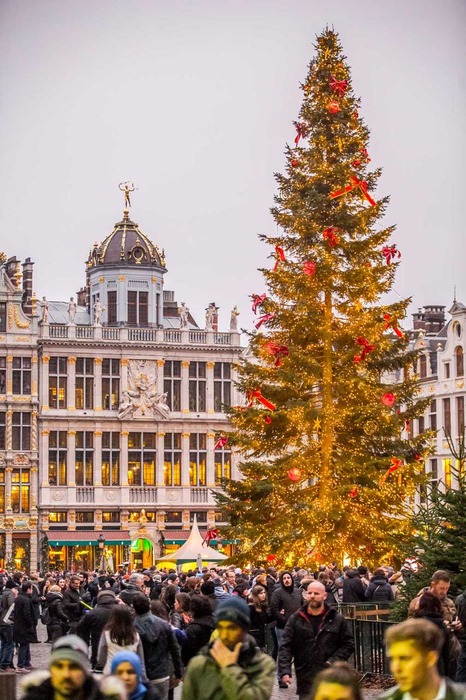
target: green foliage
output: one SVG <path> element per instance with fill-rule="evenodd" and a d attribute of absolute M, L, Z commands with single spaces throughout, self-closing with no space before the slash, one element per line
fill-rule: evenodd
<path fill-rule="evenodd" d="M 276 407 L 273 412 L 252 398 L 247 407 L 232 408 L 230 416 L 234 427 L 230 442 L 244 455 L 240 465 L 244 480 L 225 482 L 225 493 L 217 495 L 219 506 L 228 513 L 231 525 L 222 535 L 241 540 L 239 558 L 243 561 L 265 560 L 270 553 L 278 556 L 278 562 L 289 563 L 342 559 L 344 554 L 376 564 L 395 555 L 410 532 L 405 505 L 407 495 L 414 494 L 431 436 L 428 432 L 410 439 L 404 425 L 423 412 L 429 400 L 416 401 L 416 379 L 409 369 L 417 356 L 408 350 L 406 337 L 393 334 L 405 316 L 409 300 L 388 304 L 381 300 L 392 287 L 397 261 L 385 259 L 382 249 L 390 244 L 394 226 L 376 227 L 385 214 L 389 197 L 382 197 L 372 206 L 364 195 L 374 191 L 382 171 L 369 168 L 368 152 L 369 131 L 358 111 L 361 101 L 353 94 L 350 72 L 336 34 L 328 29 L 317 40 L 317 54 L 309 66 L 299 118 L 300 129 L 304 134 L 296 148 L 286 147 L 286 174 L 277 174 L 278 191 L 272 212 L 278 227 L 275 236 L 260 236 L 275 251 L 276 265 L 263 271 L 267 292 L 259 307 L 268 320 L 250 338 L 251 357 L 245 358 L 238 367 L 240 390 L 247 396 L 256 390 Z M 352 177 L 365 184 L 334 198 L 330 196 L 351 184 Z M 389 391 L 397 396 L 395 406 L 383 405 L 382 396 Z M 340 94 L 331 87 L 335 79 L 347 85 Z M 277 363 L 276 347 L 287 350 Z M 394 467 L 393 457 L 400 460 L 399 467 Z M 288 478 L 291 469 L 297 481 Z"/>

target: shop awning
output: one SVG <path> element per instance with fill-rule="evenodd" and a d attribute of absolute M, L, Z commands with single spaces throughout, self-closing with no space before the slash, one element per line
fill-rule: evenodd
<path fill-rule="evenodd" d="M 131 540 L 129 531 L 106 531 L 83 530 L 77 531 L 49 531 L 45 534 L 47 534 L 49 546 L 66 546 L 85 545 L 98 546 L 98 538 L 102 533 L 106 543 L 116 545 L 131 545 Z"/>

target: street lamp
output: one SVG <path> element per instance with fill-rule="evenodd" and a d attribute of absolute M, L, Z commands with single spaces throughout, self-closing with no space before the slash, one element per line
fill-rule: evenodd
<path fill-rule="evenodd" d="M 105 549 L 105 545 L 106 541 L 102 533 L 101 533 L 97 539 L 98 549 L 99 549 L 100 557 L 99 568 L 103 570 L 107 569 L 106 568 Z"/>

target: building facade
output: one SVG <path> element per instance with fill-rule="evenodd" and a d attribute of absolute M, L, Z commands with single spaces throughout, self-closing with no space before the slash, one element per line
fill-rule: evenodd
<path fill-rule="evenodd" d="M 0 300 L 0 562 L 23 568 L 89 569 L 102 564 L 113 570 L 121 563 L 148 567 L 160 556 L 184 542 L 194 515 L 204 532 L 222 523 L 223 515 L 217 509 L 212 491 L 219 488 L 222 477 L 239 478 L 230 447 L 216 441 L 229 430 L 224 408 L 241 402 L 236 390 L 234 366 L 242 351 L 235 312 L 231 314 L 230 330 L 221 333 L 218 328 L 218 310 L 214 303 L 208 305 L 204 326 L 199 328 L 185 304 L 178 305 L 173 292 L 164 289 L 165 255 L 131 220 L 127 208 L 109 235 L 91 249 L 87 262 L 85 285 L 67 302 L 39 301 L 33 291 L 32 264 L 28 259 L 22 266 L 15 258 L 3 259 Z"/>
<path fill-rule="evenodd" d="M 417 367 L 417 373 L 421 398 L 431 398 L 430 404 L 424 415 L 414 421 L 412 429 L 416 435 L 431 429 L 435 434 L 432 453 L 425 463 L 426 474 L 431 486 L 442 488 L 455 488 L 457 484 L 455 473 L 457 458 L 464 446 L 465 430 L 465 407 L 466 395 L 464 358 L 466 347 L 466 306 L 455 300 L 448 313 L 451 318 L 446 319 L 445 306 L 426 306 L 413 315 L 413 347 L 420 352 Z M 426 492 L 423 488 L 418 495 L 418 501 L 426 502 Z"/>

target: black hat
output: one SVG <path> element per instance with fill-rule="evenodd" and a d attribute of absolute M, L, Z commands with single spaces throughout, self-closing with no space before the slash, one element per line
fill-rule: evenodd
<path fill-rule="evenodd" d="M 214 613 L 214 620 L 216 624 L 220 621 L 230 621 L 246 630 L 248 630 L 250 626 L 250 609 L 246 602 L 238 596 L 233 596 L 228 599 L 221 601 Z"/>

